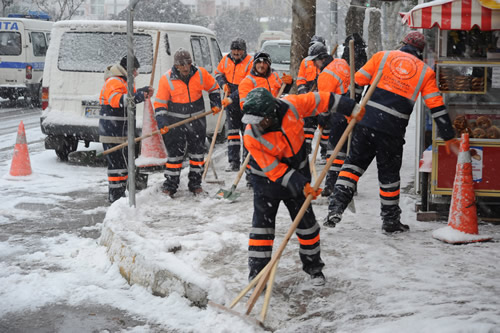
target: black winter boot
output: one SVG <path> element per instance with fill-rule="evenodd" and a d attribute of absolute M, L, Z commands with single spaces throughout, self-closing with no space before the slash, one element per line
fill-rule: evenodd
<path fill-rule="evenodd" d="M 326 279 L 323 273 L 321 272 L 317 272 L 319 273 L 314 273 L 310 275 L 311 279 L 311 284 L 314 286 L 321 286 L 325 285 Z"/>
<path fill-rule="evenodd" d="M 388 233 L 393 233 L 406 232 L 410 229 L 408 225 L 403 224 L 398 220 L 384 220 L 382 226 L 382 228 L 383 232 Z"/>
<path fill-rule="evenodd" d="M 342 218 L 342 214 L 341 213 L 329 212 L 329 213 L 325 219 L 324 222 L 323 226 L 333 228 L 340 222 Z"/>

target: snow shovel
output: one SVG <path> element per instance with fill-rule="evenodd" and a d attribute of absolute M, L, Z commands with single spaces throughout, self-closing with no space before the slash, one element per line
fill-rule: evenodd
<path fill-rule="evenodd" d="M 218 132 L 221 122 L 223 113 L 225 108 L 223 105 L 221 110 L 220 110 L 216 125 L 212 139 L 212 141 L 210 147 L 209 152 L 206 158 L 204 170 L 202 177 L 202 181 L 204 181 L 210 164 L 211 162 L 211 158 L 214 148 L 215 145 Z M 228 92 L 225 92 L 224 97 L 225 100 L 228 96 Z M 215 171 L 214 167 L 213 170 Z M 212 166 L 213 168 L 213 163 Z"/>
<path fill-rule="evenodd" d="M 216 198 L 222 199 L 227 199 L 231 201 L 235 201 L 239 196 L 240 194 L 236 192 L 235 191 L 238 184 L 242 176 L 245 171 L 250 159 L 250 154 L 249 152 L 246 158 L 241 166 L 236 178 L 230 190 L 219 189 L 219 190 L 216 195 Z"/>
<path fill-rule="evenodd" d="M 165 134 L 161 132 L 166 132 L 169 130 L 180 126 L 195 120 L 205 117 L 210 114 L 214 114 L 211 110 L 186 119 L 165 127 L 161 129 L 148 134 L 143 135 L 139 137 L 135 138 L 134 142 L 136 143 L 141 141 L 146 138 L 150 137 L 154 135 Z M 128 141 L 118 145 L 114 147 L 104 151 L 95 156 L 99 156 L 106 155 L 112 152 L 122 149 L 128 145 Z"/>
<path fill-rule="evenodd" d="M 237 297 L 231 304 L 230 308 L 226 308 L 230 313 L 235 311 L 230 309 L 251 289 L 253 285 L 257 285 L 254 290 L 247 303 L 247 309 L 245 313 L 248 316 L 252 310 L 258 298 L 264 290 L 266 283 L 270 284 L 274 273 L 272 273 L 280 258 L 288 242 L 294 233 L 303 216 L 311 203 L 313 198 L 311 194 L 307 196 L 307 197 L 284 238 L 279 248 L 273 256 L 270 261 L 257 276 Z M 346 141 L 349 134 L 353 129 L 356 123 L 356 119 L 352 119 L 343 134 L 314 185 L 313 189 L 317 191 L 335 158 Z M 382 75 L 382 71 L 379 71 L 363 100 L 360 106 L 365 107 L 376 87 Z M 261 322 L 265 317 L 269 301 L 265 300 L 261 315 Z M 223 305 L 217 305 L 221 308 L 225 308 Z"/>

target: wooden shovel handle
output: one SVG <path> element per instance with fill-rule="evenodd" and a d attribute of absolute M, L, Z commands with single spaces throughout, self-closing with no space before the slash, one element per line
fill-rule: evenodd
<path fill-rule="evenodd" d="M 220 110 L 216 125 L 212 139 L 211 145 L 205 162 L 204 171 L 202 176 L 202 180 L 204 180 L 206 176 L 211 160 L 211 157 L 213 152 L 217 137 L 219 128 L 221 123 L 222 117 L 225 107 L 226 106 L 222 106 L 222 109 Z M 224 94 L 224 99 L 228 97 L 228 93 L 227 90 Z"/>
<path fill-rule="evenodd" d="M 245 171 L 248 164 L 251 156 L 250 153 L 248 153 L 242 165 L 241 166 L 236 178 L 233 184 L 233 185 L 235 188 L 238 184 L 242 176 Z"/>
<path fill-rule="evenodd" d="M 158 52 L 159 47 L 160 35 L 160 31 L 157 31 L 157 36 L 156 40 L 155 51 L 153 60 L 152 73 L 150 80 L 150 86 L 153 86 L 154 82 L 155 71 L 156 67 Z"/>
<path fill-rule="evenodd" d="M 313 154 L 310 161 L 310 169 L 312 170 L 314 179 L 318 178 L 317 177 L 317 173 L 315 165 L 315 163 L 318 151 L 319 151 L 319 147 L 321 142 L 321 138 L 323 133 L 324 128 L 322 126 L 320 129 L 319 136 L 314 149 Z"/>
<path fill-rule="evenodd" d="M 190 122 L 207 116 L 208 115 L 214 113 L 211 111 L 207 111 L 203 113 L 186 119 L 173 124 L 168 126 L 166 126 L 169 130 L 180 126 Z M 128 142 L 124 142 L 124 143 L 118 145 L 114 147 L 104 151 L 101 153 L 97 155 L 99 156 L 106 155 L 112 152 L 122 149 L 127 146 L 128 146 Z M 161 134 L 161 130 L 158 130 L 151 133 L 143 135 L 134 139 L 135 143 L 139 142 L 151 136 Z"/>

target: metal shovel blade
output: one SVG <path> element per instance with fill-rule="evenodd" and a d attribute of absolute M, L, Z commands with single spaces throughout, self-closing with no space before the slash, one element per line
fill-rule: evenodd
<path fill-rule="evenodd" d="M 226 199 L 231 201 L 235 201 L 240 195 L 240 193 L 236 192 L 235 191 L 236 187 L 233 185 L 230 190 L 219 189 L 219 191 L 217 192 L 215 197 L 219 199 Z"/>

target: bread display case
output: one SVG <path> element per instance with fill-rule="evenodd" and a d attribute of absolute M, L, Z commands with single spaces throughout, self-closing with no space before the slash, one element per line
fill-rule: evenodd
<path fill-rule="evenodd" d="M 500 61 L 488 59 L 486 50 L 489 44 L 484 41 L 484 52 L 476 51 L 475 56 L 483 55 L 481 58 L 469 58 L 464 54 L 457 55 L 456 47 L 450 55 L 450 43 L 445 42 L 454 31 L 441 31 L 445 47 L 441 48 L 440 57 L 436 62 L 436 72 L 439 88 L 442 94 L 455 131 L 456 137 L 460 138 L 463 133 L 469 133 L 471 150 L 474 149 L 472 162 L 473 170 L 474 187 L 477 196 L 500 196 L 500 121 Z M 434 123 L 433 128 L 433 161 L 431 183 L 431 194 L 450 195 L 452 190 L 457 159 L 455 154 L 447 154 L 444 141 L 439 137 Z M 474 31 L 475 36 L 480 36 L 479 40 L 494 42 L 490 32 L 480 32 Z"/>

